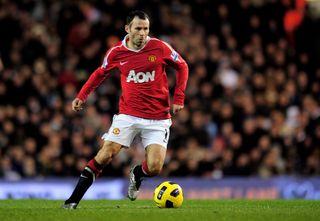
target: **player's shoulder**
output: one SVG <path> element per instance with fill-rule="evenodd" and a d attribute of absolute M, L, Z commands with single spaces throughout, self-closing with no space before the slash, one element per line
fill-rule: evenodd
<path fill-rule="evenodd" d="M 164 41 L 154 37 L 150 37 L 149 42 L 150 43 L 156 45 L 163 45 L 164 43 Z"/>
<path fill-rule="evenodd" d="M 109 48 L 107 52 L 109 52 L 116 51 L 120 49 L 122 45 L 122 41 L 120 41 L 118 42 L 110 48 Z"/>
<path fill-rule="evenodd" d="M 165 48 L 167 48 L 171 50 L 173 50 L 172 46 L 167 42 L 163 40 L 156 38 L 150 38 L 150 40 L 152 40 L 158 44 Z"/>
<path fill-rule="evenodd" d="M 107 58 L 115 56 L 119 50 L 120 50 L 122 46 L 122 42 L 120 42 L 122 41 L 118 42 L 113 46 L 107 50 L 106 55 Z"/>
<path fill-rule="evenodd" d="M 173 50 L 171 45 L 165 41 L 157 38 L 152 37 L 151 36 L 150 41 L 152 44 L 165 49 L 166 48 L 171 49 L 169 50 Z"/>

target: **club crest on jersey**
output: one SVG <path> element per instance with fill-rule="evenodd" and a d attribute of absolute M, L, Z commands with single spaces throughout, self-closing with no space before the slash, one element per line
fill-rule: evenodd
<path fill-rule="evenodd" d="M 112 132 L 113 134 L 118 135 L 120 133 L 120 129 L 118 128 L 114 128 Z"/>
<path fill-rule="evenodd" d="M 149 55 L 148 57 L 148 61 L 151 62 L 155 62 L 157 58 L 155 55 Z"/>
<path fill-rule="evenodd" d="M 155 73 L 154 69 L 151 73 L 149 72 L 143 73 L 145 72 L 139 72 L 137 73 L 133 70 L 131 70 L 128 75 L 126 81 L 127 82 L 131 82 L 131 81 L 135 83 L 143 83 L 147 82 L 154 81 L 155 77 Z"/>

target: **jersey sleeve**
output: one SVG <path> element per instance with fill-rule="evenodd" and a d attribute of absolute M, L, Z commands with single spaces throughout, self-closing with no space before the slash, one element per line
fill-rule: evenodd
<path fill-rule="evenodd" d="M 167 64 L 173 67 L 176 71 L 176 84 L 173 99 L 173 103 L 176 104 L 184 106 L 185 92 L 186 86 L 188 78 L 188 73 L 189 71 L 188 66 L 184 59 L 168 44 L 167 43 L 162 41 L 163 53 L 163 58 L 166 64 Z"/>
<path fill-rule="evenodd" d="M 109 74 L 113 69 L 117 68 L 117 67 L 114 61 L 113 63 L 114 57 L 114 48 L 110 48 L 107 52 L 104 58 L 102 65 L 95 70 L 90 76 L 89 78 L 83 86 L 77 96 L 80 100 L 85 101 L 91 92 L 95 90 L 104 80 Z"/>

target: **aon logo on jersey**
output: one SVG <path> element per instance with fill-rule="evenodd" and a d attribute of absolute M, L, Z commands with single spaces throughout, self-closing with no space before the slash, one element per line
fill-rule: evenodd
<path fill-rule="evenodd" d="M 149 72 L 143 73 L 145 72 L 139 72 L 137 73 L 133 70 L 131 70 L 128 75 L 126 81 L 126 82 L 130 82 L 133 81 L 135 83 L 143 83 L 147 82 L 154 81 L 155 77 L 155 73 L 154 69 L 151 73 Z"/>

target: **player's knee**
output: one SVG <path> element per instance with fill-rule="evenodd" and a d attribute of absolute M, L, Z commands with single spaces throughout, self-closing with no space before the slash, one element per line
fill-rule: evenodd
<path fill-rule="evenodd" d="M 118 144 L 110 143 L 106 143 L 108 144 L 104 144 L 103 146 L 98 152 L 95 158 L 101 165 L 105 166 L 111 162 L 113 158 L 119 151 L 121 147 L 121 145 L 119 146 Z"/>

